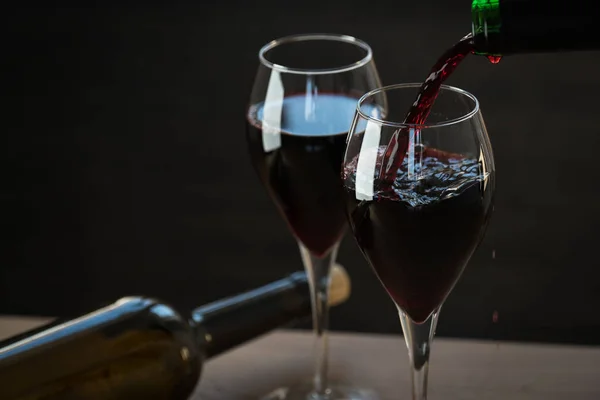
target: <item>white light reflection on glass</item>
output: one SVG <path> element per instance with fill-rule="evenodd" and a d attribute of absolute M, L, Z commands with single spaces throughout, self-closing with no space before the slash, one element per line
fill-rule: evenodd
<path fill-rule="evenodd" d="M 374 180 L 376 172 L 376 164 L 379 153 L 379 149 L 381 132 L 381 125 L 372 121 L 367 121 L 364 133 L 356 169 L 355 195 L 357 200 L 365 200 L 369 201 L 373 199 L 374 191 Z"/>
<path fill-rule="evenodd" d="M 481 173 L 483 178 L 483 182 L 484 188 L 483 186 L 484 193 L 486 189 L 488 184 L 489 171 L 487 169 L 487 163 L 488 161 L 485 155 L 485 151 L 483 147 L 484 146 L 480 146 L 479 161 L 482 169 Z"/>
<path fill-rule="evenodd" d="M 271 73 L 265 100 L 262 109 L 263 109 L 262 118 L 259 114 L 258 116 L 262 123 L 263 134 L 262 136 L 263 148 L 265 152 L 269 152 L 281 147 L 281 129 L 284 99 L 284 88 L 279 71 L 273 70 Z"/>
<path fill-rule="evenodd" d="M 309 122 L 313 122 L 317 120 L 316 109 L 316 98 L 318 95 L 318 91 L 315 85 L 314 76 L 308 76 L 306 80 L 305 97 L 304 117 L 305 121 Z"/>
<path fill-rule="evenodd" d="M 409 139 L 407 160 L 408 166 L 408 179 L 413 180 L 419 179 L 416 175 L 420 169 L 419 161 L 415 158 L 415 147 L 418 143 L 418 138 L 417 136 L 418 130 L 413 128 L 409 128 Z M 401 156 L 400 154 L 396 156 Z"/>

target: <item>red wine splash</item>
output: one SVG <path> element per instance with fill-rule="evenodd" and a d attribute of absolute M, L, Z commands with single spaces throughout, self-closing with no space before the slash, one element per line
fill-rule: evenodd
<path fill-rule="evenodd" d="M 485 178 L 493 180 L 494 176 L 483 176 L 479 158 L 450 153 L 426 146 L 423 150 L 422 168 L 429 172 L 416 183 L 410 178 L 406 163 L 399 171 L 392 190 L 378 191 L 370 200 L 357 199 L 357 167 L 359 155 L 344 166 L 346 204 L 352 230 L 359 246 L 395 304 L 416 323 L 423 323 L 442 304 L 460 276 L 469 258 L 481 239 L 484 227 L 491 213 L 492 186 L 480 184 Z"/>
<path fill-rule="evenodd" d="M 419 125 L 424 124 L 439 93 L 441 85 L 452 73 L 466 56 L 474 51 L 472 34 L 468 34 L 443 54 L 432 68 L 427 78 L 422 85 L 415 101 L 409 110 L 404 120 L 404 124 Z M 418 143 L 419 130 L 404 127 L 395 131 L 386 148 L 379 177 L 382 184 L 391 186 L 408 150 L 411 139 L 414 143 Z M 489 56 L 488 59 L 494 64 L 499 62 L 501 57 L 497 56 Z"/>

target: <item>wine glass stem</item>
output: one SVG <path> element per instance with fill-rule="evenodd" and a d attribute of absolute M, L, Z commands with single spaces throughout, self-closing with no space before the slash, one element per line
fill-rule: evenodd
<path fill-rule="evenodd" d="M 439 308 L 423 323 L 416 323 L 410 319 L 411 318 L 399 309 L 400 320 L 409 354 L 409 360 L 411 365 L 412 400 L 427 400 L 428 375 L 429 359 L 432 340 L 434 336 L 439 313 Z"/>
<path fill-rule="evenodd" d="M 299 245 L 305 269 L 308 276 L 311 293 L 312 312 L 313 320 L 313 327 L 315 334 L 315 353 L 314 398 L 319 399 L 326 398 L 328 391 L 328 336 L 329 306 L 328 302 L 330 273 L 332 265 L 336 258 L 339 243 L 336 243 L 330 251 L 325 255 L 321 257 L 317 257 L 301 244 Z"/>

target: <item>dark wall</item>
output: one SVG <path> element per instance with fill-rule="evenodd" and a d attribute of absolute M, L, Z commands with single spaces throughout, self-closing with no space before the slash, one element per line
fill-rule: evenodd
<path fill-rule="evenodd" d="M 302 267 L 296 246 L 251 168 L 244 137 L 245 108 L 257 64 L 257 51 L 265 42 L 286 34 L 321 31 L 356 35 L 370 43 L 384 84 L 422 80 L 438 54 L 470 30 L 469 1 L 426 0 L 412 3 L 388 0 L 373 2 L 329 1 L 283 2 L 154 2 L 143 5 L 24 8 L 6 11 L 5 66 L 3 125 L 1 208 L 3 236 L 0 264 L 0 313 L 67 315 L 87 311 L 123 295 L 139 293 L 161 297 L 185 309 L 277 279 Z M 451 336 L 600 343 L 600 281 L 597 269 L 597 240 L 600 230 L 597 147 L 600 142 L 600 128 L 597 122 L 600 53 L 509 56 L 495 67 L 477 56 L 467 60 L 448 83 L 465 88 L 479 97 L 496 155 L 498 177 L 496 210 L 486 238 L 444 307 L 437 334 Z M 395 310 L 349 236 L 345 239 L 339 258 L 352 275 L 353 299 L 333 312 L 332 328 L 358 331 L 400 332 Z M 495 310 L 500 318 L 492 324 Z"/>

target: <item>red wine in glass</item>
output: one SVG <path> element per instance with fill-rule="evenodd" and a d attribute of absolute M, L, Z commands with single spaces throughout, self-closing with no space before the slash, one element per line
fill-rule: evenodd
<path fill-rule="evenodd" d="M 279 128 L 265 132 L 264 117 L 268 113 L 269 105 L 259 104 L 249 108 L 247 119 L 247 135 L 251 158 L 260 178 L 267 188 L 286 220 L 295 236 L 315 255 L 323 255 L 339 240 L 345 231 L 347 220 L 343 210 L 343 189 L 339 178 L 343 159 L 348 129 L 356 108 L 357 98 L 339 94 L 298 94 L 284 98 L 282 106 L 278 106 Z M 306 119 L 307 113 L 313 116 Z"/>
<path fill-rule="evenodd" d="M 375 270 L 380 280 L 396 304 L 416 323 L 424 322 L 441 305 L 459 278 L 464 267 L 481 239 L 491 212 L 494 174 L 483 171 L 479 160 L 424 147 L 417 150 L 421 153 L 418 167 L 423 173 L 423 178 L 416 181 L 408 177 L 408 162 L 407 158 L 396 172 L 393 184 L 376 193 L 370 201 L 357 201 L 354 190 L 346 190 L 347 209 L 355 238 L 364 255 Z M 356 187 L 357 159 L 345 165 L 343 179 L 349 187 Z M 382 155 L 386 149 L 382 145 L 379 150 Z"/>
<path fill-rule="evenodd" d="M 453 287 L 480 240 L 489 216 L 492 191 L 486 191 L 483 182 L 493 181 L 495 177 L 483 172 L 479 160 L 439 150 L 419 144 L 422 127 L 426 126 L 428 117 L 444 82 L 466 56 L 474 51 L 472 35 L 468 34 L 443 54 L 433 66 L 408 111 L 403 123 L 416 126 L 405 126 L 395 130 L 386 145 L 380 147 L 377 165 L 379 190 L 370 201 L 357 201 L 353 190 L 348 197 L 349 215 L 356 239 L 365 256 L 370 262 L 389 294 L 400 308 L 415 322 L 423 322 L 441 305 Z M 346 162 L 343 178 L 347 185 L 355 188 L 356 162 Z M 498 63 L 500 58 L 489 58 L 492 63 Z M 408 176 L 423 174 L 417 180 Z M 408 154 L 411 142 L 413 143 L 412 155 Z M 413 170 L 409 171 L 410 162 Z"/>

